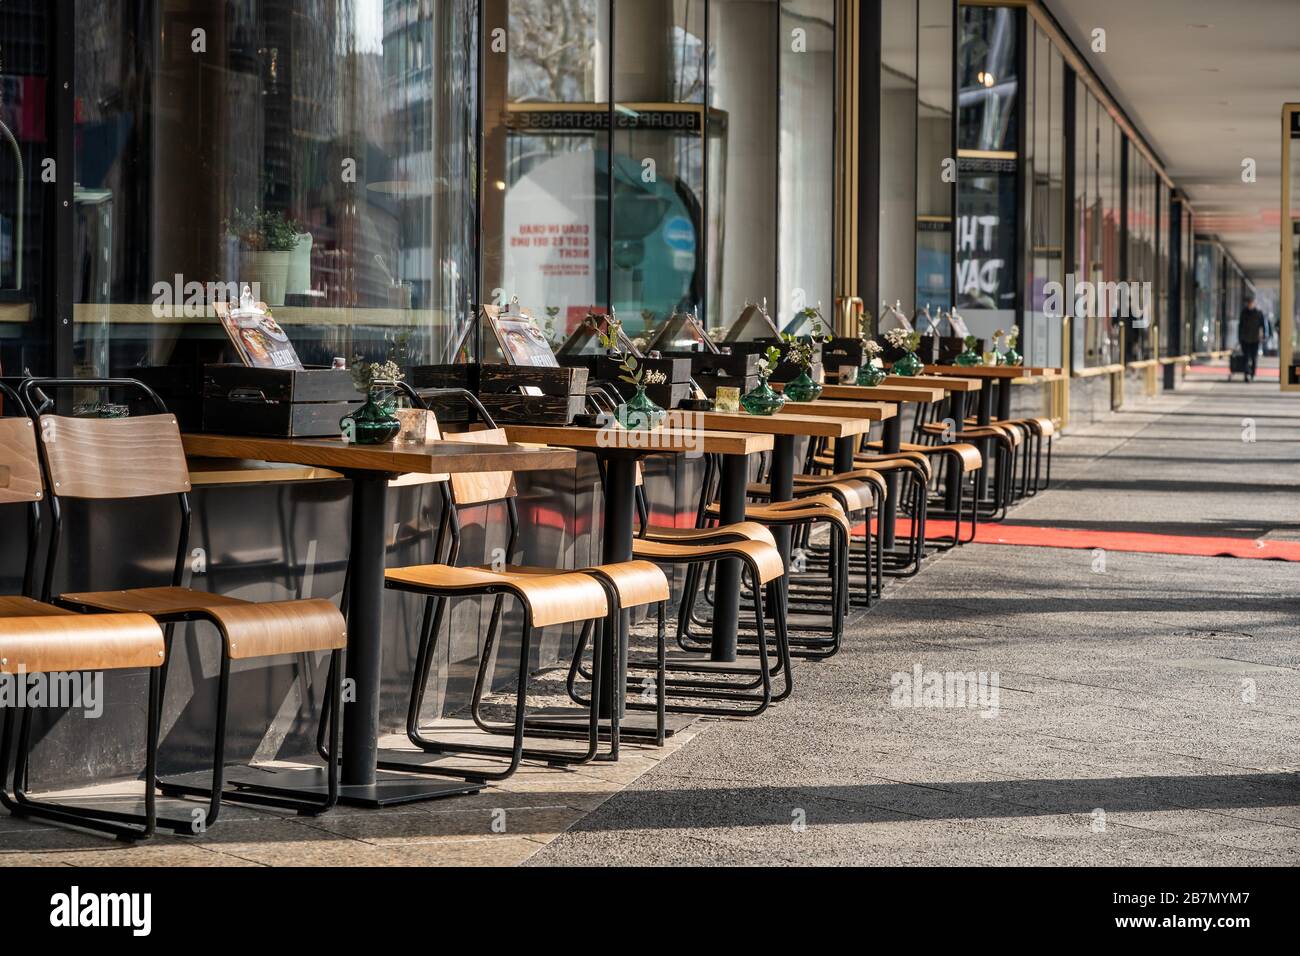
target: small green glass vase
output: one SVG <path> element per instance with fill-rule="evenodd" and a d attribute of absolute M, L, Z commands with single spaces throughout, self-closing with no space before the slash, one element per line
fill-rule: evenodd
<path fill-rule="evenodd" d="M 349 441 L 361 445 L 375 445 L 391 441 L 401 431 L 401 423 L 393 414 L 395 409 L 393 404 L 379 401 L 377 390 L 371 390 L 367 395 L 365 403 L 355 411 L 340 419 L 340 427 Z"/>
<path fill-rule="evenodd" d="M 903 356 L 894 362 L 892 368 L 894 374 L 900 375 L 911 376 L 920 375 L 924 369 L 924 365 L 914 352 L 906 352 Z"/>
<path fill-rule="evenodd" d="M 814 401 L 823 392 L 823 386 L 813 380 L 806 369 L 784 386 L 784 394 L 789 401 L 804 402 Z"/>
<path fill-rule="evenodd" d="M 1002 364 L 1009 366 L 1021 366 L 1023 359 L 1019 352 L 1013 347 L 1009 347 L 1002 357 Z"/>
<path fill-rule="evenodd" d="M 750 415 L 769 416 L 777 412 L 783 407 L 787 400 L 786 396 L 773 390 L 766 379 L 760 378 L 757 386 L 740 398 L 741 407 Z"/>
<path fill-rule="evenodd" d="M 859 368 L 856 384 L 860 386 L 875 387 L 879 385 L 884 381 L 888 374 L 883 367 L 871 364 L 866 364 Z"/>
<path fill-rule="evenodd" d="M 632 398 L 619 407 L 619 420 L 627 429 L 648 430 L 657 427 L 663 420 L 666 414 L 664 409 L 659 406 L 646 395 L 644 386 L 638 384 L 636 392 Z"/>
<path fill-rule="evenodd" d="M 983 361 L 982 356 L 973 350 L 968 348 L 956 357 L 955 362 L 956 366 L 971 367 L 982 365 Z"/>

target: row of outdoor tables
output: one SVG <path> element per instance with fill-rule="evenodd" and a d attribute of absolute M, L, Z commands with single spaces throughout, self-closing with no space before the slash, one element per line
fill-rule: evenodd
<path fill-rule="evenodd" d="M 931 367 L 930 375 L 912 378 L 895 377 L 878 387 L 828 385 L 815 402 L 790 404 L 774 417 L 720 412 L 689 413 L 668 423 L 690 423 L 688 428 L 662 427 L 647 431 L 561 426 L 504 425 L 509 445 L 500 446 L 443 441 L 364 446 L 333 439 L 291 439 L 192 434 L 182 436 L 188 455 L 210 459 L 278 462 L 337 471 L 353 482 L 349 587 L 347 675 L 354 683 L 356 698 L 344 711 L 341 800 L 350 804 L 377 806 L 478 789 L 478 785 L 377 770 L 386 517 L 389 482 L 402 476 L 575 468 L 575 450 L 593 451 L 604 464 L 606 480 L 601 562 L 628 561 L 632 556 L 637 461 L 650 455 L 716 454 L 722 459 L 720 499 L 722 522 L 744 521 L 752 455 L 772 451 L 770 482 L 773 502 L 792 498 L 797 437 L 835 439 L 836 471 L 853 471 L 855 449 L 873 421 L 883 422 L 882 450 L 899 451 L 901 441 L 900 405 L 929 403 L 980 389 L 979 378 L 1031 377 L 1033 370 Z M 722 561 L 717 572 L 711 656 L 718 661 L 735 661 L 740 594 L 740 562 Z M 879 528 L 891 547 L 897 498 L 892 489 Z M 323 789 L 323 771 L 303 770 L 282 785 L 307 788 L 313 774 Z M 790 533 L 783 528 L 776 537 L 789 566 Z M 622 676 L 608 672 L 607 689 L 624 687 Z M 628 616 L 624 613 L 618 641 L 626 649 Z M 622 695 L 611 694 L 603 709 L 617 706 L 622 710 Z M 981 391 L 981 420 L 991 411 Z"/>

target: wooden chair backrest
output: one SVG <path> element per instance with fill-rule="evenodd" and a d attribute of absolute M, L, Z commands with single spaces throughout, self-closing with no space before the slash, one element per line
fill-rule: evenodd
<path fill-rule="evenodd" d="M 451 474 L 450 479 L 453 496 L 457 505 L 464 506 L 494 502 L 513 497 L 516 493 L 513 471 L 504 471 L 473 474 Z M 467 442 L 500 445 L 508 444 L 504 431 L 498 428 L 455 434 L 448 433 L 443 436 L 446 441 Z"/>
<path fill-rule="evenodd" d="M 42 479 L 34 426 L 30 418 L 23 416 L 0 418 L 0 504 L 40 501 L 42 497 Z"/>
<path fill-rule="evenodd" d="M 81 418 L 47 415 L 40 418 L 39 436 L 48 468 L 51 494 L 60 497 L 91 499 L 119 499 L 182 493 L 190 491 L 190 476 L 178 427 L 172 414 L 157 414 L 116 419 Z"/>

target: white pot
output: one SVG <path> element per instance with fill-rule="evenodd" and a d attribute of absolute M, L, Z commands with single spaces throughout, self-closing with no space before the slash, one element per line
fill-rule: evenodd
<path fill-rule="evenodd" d="M 258 283 L 254 297 L 272 307 L 284 306 L 289 266 L 292 253 L 288 251 L 253 251 L 243 250 L 240 255 L 240 283 Z"/>
<path fill-rule="evenodd" d="M 286 290 L 287 294 L 301 294 L 307 292 L 311 289 L 311 263 L 312 235 L 308 233 L 300 233 L 297 244 L 290 254 Z"/>

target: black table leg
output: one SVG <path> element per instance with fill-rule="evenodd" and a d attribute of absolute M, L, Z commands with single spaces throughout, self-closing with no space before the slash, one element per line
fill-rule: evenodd
<path fill-rule="evenodd" d="M 892 470 L 886 473 L 887 494 L 879 520 L 879 526 L 877 532 L 880 536 L 882 548 L 890 550 L 895 544 L 895 527 L 899 481 L 898 472 Z M 897 453 L 901 446 L 901 417 L 902 406 L 899 406 L 899 414 L 884 420 L 882 432 L 882 452 L 887 453 Z"/>
<path fill-rule="evenodd" d="M 737 633 L 739 612 L 741 565 L 737 558 L 718 561 L 715 579 L 714 612 L 712 628 L 711 659 L 717 661 L 736 661 Z M 746 492 L 749 476 L 749 461 L 747 455 L 724 455 L 722 461 L 720 497 L 721 523 L 728 524 L 744 520 L 746 508 Z"/>
<path fill-rule="evenodd" d="M 961 468 L 950 464 L 945 491 L 945 509 L 955 515 L 960 503 L 962 480 Z M 953 391 L 950 395 L 949 407 L 954 433 L 963 430 L 965 417 L 965 392 Z"/>
<path fill-rule="evenodd" d="M 354 693 L 344 695 L 339 803 L 358 806 L 377 807 L 477 792 L 484 787 L 481 783 L 437 778 L 377 768 L 381 687 L 383 605 L 386 557 L 388 474 L 364 470 L 349 475 L 353 483 L 348 585 L 346 674 Z M 281 770 L 244 767 L 227 772 L 228 785 L 262 793 L 298 797 L 327 792 L 327 782 L 323 768 Z"/>
<path fill-rule="evenodd" d="M 776 435 L 774 441 L 769 479 L 770 489 L 770 500 L 774 502 L 790 501 L 793 497 L 793 487 L 795 444 L 795 437 L 791 435 Z M 788 573 L 790 568 L 792 529 L 787 525 L 770 528 L 787 570 L 787 577 L 782 579 L 782 588 L 788 588 Z"/>
<path fill-rule="evenodd" d="M 606 458 L 605 509 L 601 556 L 601 563 L 617 563 L 631 560 L 632 554 L 636 483 L 636 458 L 630 455 L 614 455 Z M 627 659 L 629 616 L 627 610 L 618 615 L 619 622 L 617 640 L 610 643 L 618 647 L 617 655 L 606 654 L 602 662 L 602 694 L 599 710 L 600 717 L 608 718 L 616 705 L 620 719 L 625 713 L 625 695 L 622 691 L 626 684 L 625 669 L 621 666 Z"/>
<path fill-rule="evenodd" d="M 833 462 L 834 471 L 838 474 L 849 472 L 855 469 L 855 462 L 854 458 L 860 436 L 844 437 L 835 440 Z"/>
<path fill-rule="evenodd" d="M 992 461 L 993 443 L 991 439 L 982 439 L 979 443 L 980 450 L 985 466 L 977 473 L 978 491 L 977 500 L 983 500 L 989 493 L 989 476 L 992 469 Z M 982 427 L 986 427 L 991 423 L 992 411 L 993 388 L 991 382 L 985 382 L 979 393 L 977 409 L 977 423 Z"/>
<path fill-rule="evenodd" d="M 1010 379 L 1000 379 L 997 383 L 998 394 L 997 397 L 998 409 L 997 416 L 1000 421 L 1008 421 L 1011 417 L 1011 405 L 1012 385 Z"/>
<path fill-rule="evenodd" d="M 345 705 L 341 783 L 347 785 L 369 785 L 375 782 L 379 727 L 382 615 L 386 545 L 388 475 L 381 473 L 362 473 L 353 476 L 349 570 L 348 636 L 345 672 L 355 688 L 355 700 Z"/>

